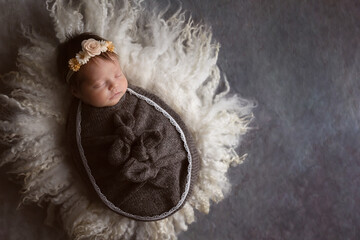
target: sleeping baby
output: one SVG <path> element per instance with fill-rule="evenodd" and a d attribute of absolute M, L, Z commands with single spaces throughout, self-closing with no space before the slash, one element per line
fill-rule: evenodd
<path fill-rule="evenodd" d="M 199 165 L 199 157 L 192 138 L 184 123 L 176 113 L 163 101 L 158 97 L 138 87 L 130 85 L 120 66 L 120 61 L 111 42 L 91 33 L 83 33 L 72 37 L 58 46 L 58 68 L 62 78 L 67 83 L 74 98 L 69 111 L 67 133 L 71 151 L 76 168 L 85 182 L 91 195 L 117 213 L 136 220 L 149 221 L 159 220 L 169 216 L 181 208 L 189 197 L 197 177 Z"/>

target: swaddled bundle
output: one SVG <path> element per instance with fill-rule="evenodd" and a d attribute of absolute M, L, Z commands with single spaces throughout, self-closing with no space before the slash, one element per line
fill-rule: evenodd
<path fill-rule="evenodd" d="M 131 86 L 116 105 L 108 107 L 99 108 L 84 104 L 79 101 L 74 101 L 69 118 L 68 135 L 70 139 L 75 162 L 84 179 L 88 182 L 89 186 L 94 189 L 96 194 L 109 208 L 118 213 L 137 220 L 149 221 L 162 219 L 179 210 L 189 195 L 197 174 L 199 162 L 198 155 L 192 139 L 184 124 L 180 118 L 173 110 L 157 97 L 137 87 Z"/>

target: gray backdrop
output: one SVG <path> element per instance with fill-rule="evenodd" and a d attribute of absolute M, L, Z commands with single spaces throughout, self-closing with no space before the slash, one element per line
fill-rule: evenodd
<path fill-rule="evenodd" d="M 257 107 L 254 111 L 256 118 L 252 125 L 253 129 L 238 152 L 250 154 L 245 163 L 228 171 L 233 186 L 232 192 L 226 199 L 217 205 L 212 204 L 210 215 L 197 214 L 197 222 L 189 227 L 188 231 L 180 235 L 179 239 L 302 239 L 360 239 L 360 211 L 358 205 L 360 198 L 360 152 L 359 147 L 360 101 L 360 2 L 356 0 L 208 0 L 181 0 L 184 9 L 189 10 L 196 20 L 212 26 L 214 36 L 222 45 L 219 57 L 219 66 L 227 75 L 232 87 L 232 93 L 257 101 Z M 0 0 L 0 38 L 1 74 L 16 69 L 15 60 L 18 47 L 28 42 L 19 33 L 21 22 L 44 34 L 53 35 L 51 20 L 46 11 L 42 0 Z M 19 186 L 9 181 L 4 173 L 6 169 L 0 171 L 0 239 L 66 239 L 63 230 L 44 226 L 45 210 L 32 205 L 16 210 L 19 199 Z M 172 1 L 175 7 L 179 2 Z"/>

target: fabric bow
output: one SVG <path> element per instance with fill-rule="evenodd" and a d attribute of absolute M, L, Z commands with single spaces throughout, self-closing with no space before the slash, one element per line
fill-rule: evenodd
<path fill-rule="evenodd" d="M 132 114 L 126 111 L 120 111 L 114 115 L 114 125 L 115 123 L 117 137 L 111 147 L 108 158 L 109 163 L 114 166 L 122 168 L 122 173 L 127 180 L 138 183 L 153 179 L 156 177 L 159 171 L 159 167 L 155 164 L 157 159 L 156 154 L 156 148 L 162 140 L 162 135 L 160 131 L 156 130 L 145 130 L 138 138 L 133 131 L 135 124 L 135 119 Z"/>

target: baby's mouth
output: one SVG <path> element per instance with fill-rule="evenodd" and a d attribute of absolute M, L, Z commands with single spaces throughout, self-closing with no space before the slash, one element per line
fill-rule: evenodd
<path fill-rule="evenodd" d="M 110 99 L 112 100 L 113 99 L 117 97 L 122 93 L 120 92 L 118 92 L 113 95 L 112 96 Z"/>

